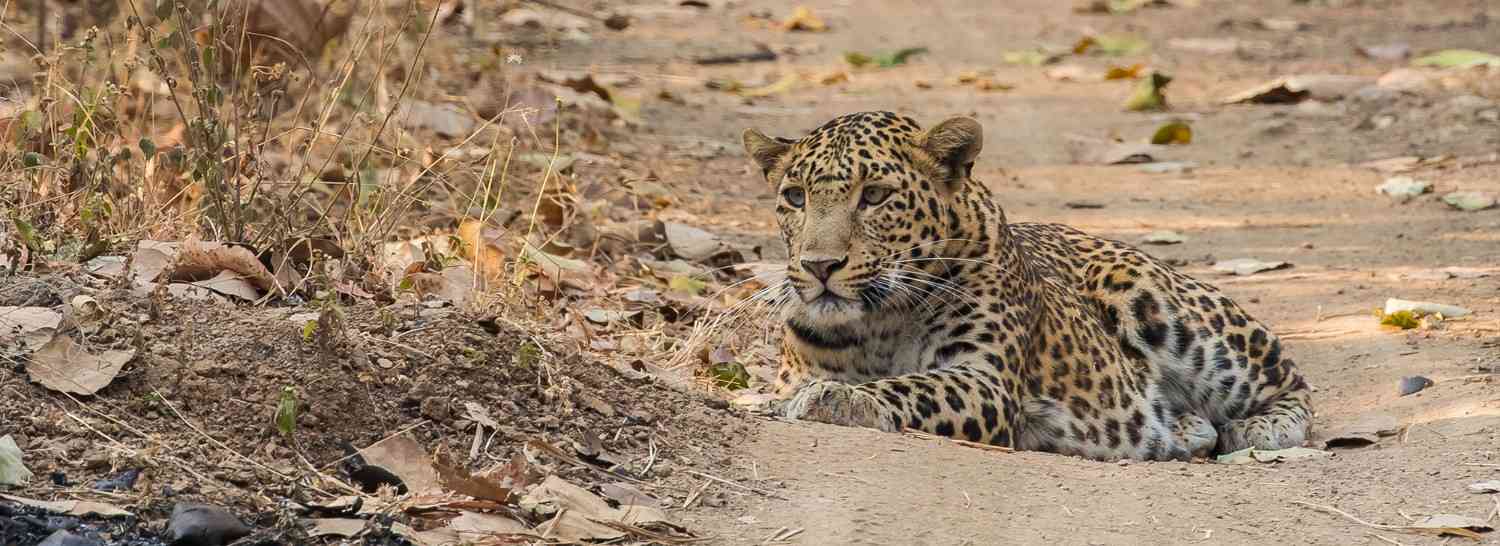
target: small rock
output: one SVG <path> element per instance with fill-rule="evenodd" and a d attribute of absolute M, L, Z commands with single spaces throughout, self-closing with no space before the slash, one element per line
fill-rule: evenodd
<path fill-rule="evenodd" d="M 1383 105 L 1388 104 L 1396 100 L 1400 94 L 1397 91 L 1376 85 L 1372 85 L 1358 89 L 1351 95 L 1351 99 L 1357 102 L 1378 105 Z"/>
<path fill-rule="evenodd" d="M 1178 244 L 1186 241 L 1186 237 L 1181 234 L 1174 231 L 1164 230 L 1151 232 L 1142 238 L 1142 242 L 1148 244 L 1165 245 Z"/>
<path fill-rule="evenodd" d="M 1422 376 L 1409 376 L 1401 379 L 1398 388 L 1399 396 L 1405 396 L 1419 392 L 1433 385 L 1434 381 Z"/>
<path fill-rule="evenodd" d="M 1132 463 L 1130 459 L 1121 459 L 1116 463 L 1120 466 L 1125 467 L 1123 466 L 1128 466 Z"/>
<path fill-rule="evenodd" d="M 1384 183 L 1375 187 L 1376 193 L 1390 196 L 1398 202 L 1404 203 L 1417 196 L 1431 191 L 1431 184 L 1426 181 L 1421 181 L 1405 176 L 1387 178 Z"/>
<path fill-rule="evenodd" d="M 419 410 L 422 415 L 437 422 L 444 422 L 448 421 L 452 413 L 446 398 L 438 396 L 432 396 L 422 400 Z"/>
<path fill-rule="evenodd" d="M 236 517 L 225 509 L 211 505 L 192 503 L 179 503 L 174 506 L 167 528 L 166 534 L 174 546 L 221 546 L 250 534 L 251 530 Z"/>
<path fill-rule="evenodd" d="M 1140 165 L 1137 169 L 1141 172 L 1151 174 L 1171 174 L 1192 172 L 1196 167 L 1196 163 L 1190 162 L 1154 162 Z"/>
<path fill-rule="evenodd" d="M 76 535 L 65 530 L 58 530 L 36 545 L 38 546 L 103 546 L 103 543 L 97 540 Z"/>
<path fill-rule="evenodd" d="M 130 491 L 134 486 L 141 473 L 141 469 L 129 469 L 112 478 L 96 481 L 93 485 L 94 489 L 100 491 Z"/>
<path fill-rule="evenodd" d="M 1495 206 L 1497 202 L 1495 196 L 1483 192 L 1471 191 L 1457 191 L 1443 196 L 1442 200 L 1451 207 L 1461 210 L 1470 212 L 1484 210 Z"/>

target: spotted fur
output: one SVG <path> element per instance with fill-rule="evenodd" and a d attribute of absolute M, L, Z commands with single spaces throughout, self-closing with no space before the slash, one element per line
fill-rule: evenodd
<path fill-rule="evenodd" d="M 911 119 L 885 111 L 841 115 L 798 140 L 768 137 L 751 129 L 744 132 L 745 147 L 779 197 L 776 214 L 789 251 L 788 280 L 776 295 L 785 300 L 783 356 L 776 382 L 785 415 L 809 420 L 894 431 L 913 429 L 966 440 L 1101 459 L 1180 459 L 1252 446 L 1269 449 L 1301 445 L 1308 436 L 1312 413 L 1307 385 L 1275 335 L 1217 290 L 1132 247 L 1055 224 L 1009 223 L 987 187 L 970 176 L 982 144 L 982 129 L 973 119 L 953 118 L 925 131 Z"/>

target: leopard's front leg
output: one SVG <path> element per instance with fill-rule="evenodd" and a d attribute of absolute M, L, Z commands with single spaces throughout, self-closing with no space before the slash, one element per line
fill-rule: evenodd
<path fill-rule="evenodd" d="M 856 385 L 820 380 L 804 383 L 780 408 L 780 414 L 789 417 L 844 426 L 873 428 L 889 432 L 911 429 L 965 440 L 1011 446 L 1019 415 L 1015 381 L 1001 376 L 995 366 L 966 365 L 878 380 Z"/>

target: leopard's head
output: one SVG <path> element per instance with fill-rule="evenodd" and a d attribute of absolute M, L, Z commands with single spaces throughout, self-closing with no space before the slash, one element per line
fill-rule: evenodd
<path fill-rule="evenodd" d="M 750 128 L 743 133 L 744 146 L 778 196 L 776 211 L 789 256 L 787 267 L 788 319 L 809 326 L 838 326 L 888 308 L 917 305 L 943 287 L 929 274 L 925 262 L 938 255 L 958 227 L 957 206 L 971 186 L 967 183 L 982 142 L 982 127 L 973 119 L 956 116 L 924 131 L 913 119 L 887 112 L 864 112 L 837 117 L 800 139 L 772 138 Z"/>

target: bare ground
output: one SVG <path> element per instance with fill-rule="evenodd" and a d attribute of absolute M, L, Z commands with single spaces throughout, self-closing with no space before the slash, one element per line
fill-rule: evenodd
<path fill-rule="evenodd" d="M 555 368 L 530 370 L 515 365 L 523 332 L 476 327 L 477 315 L 413 319 L 388 333 L 369 309 L 351 309 L 360 336 L 334 357 L 307 347 L 281 310 L 172 306 L 161 324 L 131 324 L 99 343 L 144 347 L 146 358 L 88 406 L 50 395 L 13 373 L 0 378 L 7 402 L 0 431 L 18 434 L 29 451 L 74 479 L 96 479 L 142 459 L 226 460 L 220 482 L 244 488 L 192 491 L 255 511 L 258 484 L 276 481 L 268 469 L 227 455 L 229 449 L 264 460 L 291 460 L 270 424 L 276 388 L 293 382 L 311 389 L 308 454 L 318 465 L 339 458 L 339 441 L 361 446 L 412 424 L 424 444 L 465 452 L 472 434 L 461 413 L 464 401 L 485 404 L 508 424 L 490 457 L 502 461 L 517 443 L 536 436 L 563 444 L 587 431 L 606 431 L 605 445 L 640 463 L 659 442 L 665 466 L 735 480 L 734 487 L 689 472 L 655 469 L 652 492 L 681 507 L 700 486 L 709 496 L 675 515 L 714 544 L 759 544 L 782 529 L 802 530 L 788 541 L 799 544 L 1266 544 L 1434 544 L 1455 540 L 1378 530 L 1294 502 L 1336 507 L 1368 521 L 1394 525 L 1435 512 L 1490 518 L 1497 498 L 1467 492 L 1467 484 L 1500 476 L 1500 394 L 1493 381 L 1500 357 L 1500 211 L 1457 212 L 1430 195 L 1399 205 L 1371 191 L 1387 175 L 1352 165 L 1393 156 L 1484 155 L 1500 147 L 1500 123 L 1454 97 L 1473 94 L 1496 106 L 1495 72 L 1407 94 L 1289 106 L 1220 106 L 1216 99 L 1277 76 L 1309 72 L 1377 76 L 1406 63 L 1360 58 L 1353 46 L 1407 41 L 1414 51 L 1494 47 L 1500 12 L 1484 1 L 1216 2 L 1115 15 L 1078 15 L 1066 4 L 1036 1 L 944 3 L 943 7 L 874 0 L 808 3 L 832 27 L 827 33 L 785 33 L 750 15 L 761 10 L 784 18 L 793 3 L 780 1 L 702 9 L 639 1 L 614 6 L 637 19 L 621 34 L 598 29 L 586 45 L 540 35 L 528 66 L 634 76 L 646 100 L 627 152 L 679 198 L 675 216 L 778 255 L 770 193 L 738 152 L 737 133 L 746 126 L 791 136 L 850 110 L 891 109 L 929 123 L 954 114 L 973 115 L 986 126 L 986 148 L 976 175 L 994 186 L 1011 220 L 1061 222 L 1126 242 L 1163 228 L 1187 235 L 1186 243 L 1147 249 L 1218 285 L 1279 332 L 1317 392 L 1315 445 L 1346 426 L 1377 416 L 1395 417 L 1401 432 L 1329 459 L 1254 466 L 1166 463 L 1100 463 L 1036 453 L 1001 453 L 912 437 L 756 418 L 725 410 L 721 396 L 677 392 L 559 349 Z M 1134 82 L 1077 83 L 1048 80 L 1040 68 L 1003 65 L 999 54 L 1043 42 L 1067 46 L 1088 30 L 1137 33 L 1153 43 L 1152 53 L 1126 59 L 1172 74 L 1169 114 L 1126 113 L 1119 106 Z M 1151 174 L 1132 166 L 1084 166 L 1072 161 L 1067 135 L 1143 139 L 1174 116 L 1192 120 L 1194 143 L 1168 150 L 1165 158 L 1199 163 L 1191 172 Z M 842 69 L 841 53 L 910 47 L 931 48 L 905 67 L 852 73 L 850 81 L 752 99 L 702 88 L 706 77 L 768 84 L 790 69 L 817 75 Z M 1389 296 L 1463 305 L 1476 313 L 1436 330 L 1391 331 L 1371 316 Z M 1500 165 L 1450 163 L 1410 174 L 1434 181 L 1436 196 L 1457 189 L 1500 192 Z M 1241 54 L 1217 55 L 1172 50 L 1168 39 L 1228 36 L 1261 44 Z M 758 41 L 784 53 L 778 62 L 701 68 L 692 56 L 750 50 Z M 1288 260 L 1294 267 L 1247 277 L 1220 277 L 1208 268 L 1215 259 Z M 129 418 L 146 433 L 132 440 L 128 426 L 93 432 L 68 420 L 91 409 Z M 959 72 L 985 69 L 1014 90 L 986 92 L 950 83 Z M 1261 17 L 1287 17 L 1312 25 L 1299 31 L 1266 31 L 1249 23 Z M 1430 377 L 1436 384 L 1414 396 L 1397 396 L 1397 381 L 1412 374 Z M 1488 272 L 1485 277 L 1440 279 L 1433 271 L 1453 265 Z M 123 439 L 127 447 L 90 462 L 105 438 Z M 229 448 L 203 443 L 188 422 L 200 423 Z M 169 503 L 152 497 L 147 514 L 163 514 Z M 1385 129 L 1364 128 L 1382 114 L 1393 119 Z M 1070 60 L 1102 68 L 1107 59 Z"/>

